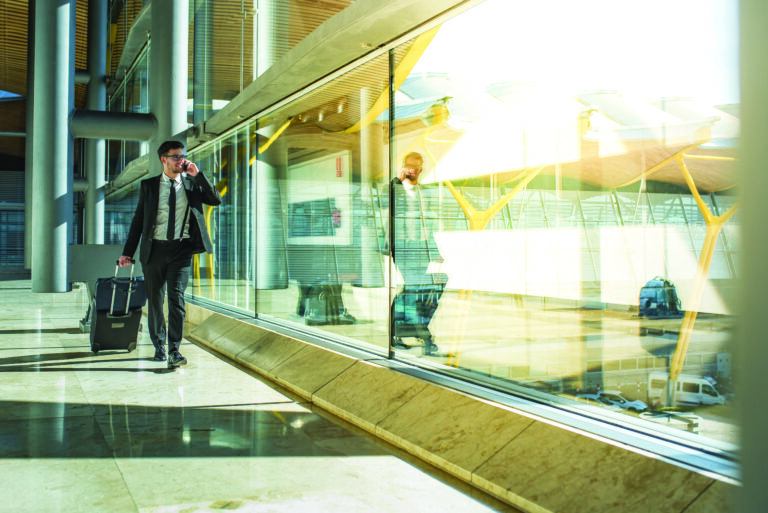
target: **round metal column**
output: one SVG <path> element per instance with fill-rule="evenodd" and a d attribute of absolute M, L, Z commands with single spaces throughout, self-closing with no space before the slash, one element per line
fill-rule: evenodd
<path fill-rule="evenodd" d="M 25 175 L 25 215 L 24 238 L 24 269 L 31 269 L 32 247 L 32 222 L 34 211 L 32 207 L 33 193 L 34 131 L 34 84 L 35 22 L 35 1 L 28 3 L 27 70 L 27 77 L 26 88 L 27 92 L 26 107 Z"/>
<path fill-rule="evenodd" d="M 35 2 L 34 110 L 34 128 L 33 197 L 32 201 L 35 211 L 32 221 L 31 274 L 33 292 L 63 292 L 69 290 L 68 275 L 68 246 L 72 238 L 73 214 L 73 141 L 69 131 L 68 120 L 74 105 L 74 66 L 75 0 L 49 0 Z"/>
<path fill-rule="evenodd" d="M 87 109 L 103 111 L 106 107 L 106 59 L 108 19 L 107 6 L 107 0 L 89 0 L 88 7 L 88 45 L 87 49 L 88 69 L 90 76 L 87 88 Z M 85 196 L 85 244 L 104 244 L 104 214 L 105 204 L 104 200 L 106 139 L 92 139 L 85 142 L 85 152 L 88 186 Z"/>
<path fill-rule="evenodd" d="M 258 130 L 255 168 L 256 248 L 256 288 L 263 290 L 284 288 L 288 286 L 287 261 L 284 222 L 282 211 L 283 190 L 281 186 L 287 171 L 287 149 L 279 138 L 266 150 L 258 149 L 275 133 L 276 127 L 270 126 Z M 275 60 L 274 41 L 274 23 L 273 0 L 258 0 L 256 14 L 254 18 L 254 45 L 253 78 L 255 79 L 271 67 Z"/>
<path fill-rule="evenodd" d="M 157 120 L 157 131 L 150 144 L 150 152 L 154 152 L 162 142 L 176 136 L 187 128 L 187 114 L 186 110 L 187 96 L 189 9 L 188 0 L 153 0 L 151 5 L 152 9 L 150 59 L 150 110 Z"/>

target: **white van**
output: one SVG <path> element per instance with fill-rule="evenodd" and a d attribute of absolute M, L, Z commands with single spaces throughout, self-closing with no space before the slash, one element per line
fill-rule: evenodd
<path fill-rule="evenodd" d="M 719 394 L 715 386 L 716 380 L 712 377 L 680 374 L 676 382 L 674 397 L 675 405 L 702 405 L 725 404 L 725 397 Z M 665 372 L 651 372 L 649 376 L 649 382 L 648 391 L 650 404 L 654 405 L 667 403 L 667 383 L 670 376 Z"/>

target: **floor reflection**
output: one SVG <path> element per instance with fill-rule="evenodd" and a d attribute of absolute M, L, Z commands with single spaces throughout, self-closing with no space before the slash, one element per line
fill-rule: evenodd
<path fill-rule="evenodd" d="M 0 482 L 13 484 L 13 495 L 0 502 L 0 513 L 94 511 L 146 512 L 205 511 L 228 509 L 275 512 L 402 511 L 488 512 L 514 509 L 348 425 L 185 341 L 181 348 L 190 365 L 169 372 L 164 362 L 152 362 L 153 348 L 143 333 L 134 352 L 105 351 L 95 355 L 89 351 L 88 334 L 75 329 L 89 301 L 83 288 L 60 294 L 33 294 L 27 281 L 0 280 Z"/>

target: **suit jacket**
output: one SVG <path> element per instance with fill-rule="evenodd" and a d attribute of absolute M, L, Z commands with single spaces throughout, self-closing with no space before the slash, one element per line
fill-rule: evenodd
<path fill-rule="evenodd" d="M 429 264 L 434 260 L 442 260 L 435 241 L 433 230 L 429 229 L 430 223 L 425 221 L 421 203 L 421 192 L 424 186 L 420 185 L 415 185 L 415 195 L 411 196 L 407 193 L 402 181 L 395 176 L 390 183 L 390 222 L 392 227 L 394 248 L 392 255 L 393 261 L 401 274 L 406 286 L 420 286 L 442 284 L 446 283 L 448 277 L 441 273 L 428 273 Z"/>
<path fill-rule="evenodd" d="M 126 256 L 133 256 L 140 241 L 141 243 L 139 258 L 143 266 L 149 260 L 156 223 L 159 199 L 160 175 L 156 176 L 142 180 L 140 190 L 139 200 L 131 223 L 128 235 L 122 254 Z M 213 246 L 204 219 L 203 204 L 216 206 L 222 203 L 221 195 L 201 171 L 194 178 L 182 173 L 182 183 L 189 205 L 189 232 L 194 253 L 213 252 Z"/>

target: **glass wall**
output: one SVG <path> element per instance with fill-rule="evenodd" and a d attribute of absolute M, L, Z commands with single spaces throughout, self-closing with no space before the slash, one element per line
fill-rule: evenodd
<path fill-rule="evenodd" d="M 251 127 L 243 127 L 201 151 L 191 153 L 191 157 L 216 186 L 223 200 L 222 205 L 216 208 L 205 206 L 205 220 L 215 248 L 214 253 L 195 255 L 193 262 L 193 276 L 188 290 L 192 294 L 229 305 L 245 311 L 254 312 L 255 306 L 253 246 L 254 242 L 253 215 L 253 175 L 249 171 L 253 160 L 252 153 L 253 137 Z"/>
<path fill-rule="evenodd" d="M 107 66 L 107 75 L 115 75 L 126 43 L 132 26 L 137 17 L 145 5 L 145 0 L 109 0 L 109 9 L 110 39 L 108 43 Z"/>
<path fill-rule="evenodd" d="M 149 45 L 146 46 L 132 67 L 126 74 L 125 79 L 108 99 L 107 111 L 115 112 L 149 113 L 149 69 L 150 59 Z M 105 213 L 105 244 L 124 244 L 138 197 L 138 189 L 129 192 L 124 191 L 113 198 L 106 204 Z M 131 161 L 143 155 L 149 151 L 148 143 L 137 141 L 106 140 L 107 180 L 112 180 L 125 169 Z"/>
<path fill-rule="evenodd" d="M 734 157 L 739 135 L 736 5 L 726 0 L 632 4 L 602 0 L 535 2 L 521 6 L 501 0 L 489 0 L 362 62 L 189 154 L 219 188 L 225 203 L 206 214 L 214 240 L 215 254 L 199 256 L 189 294 L 306 331 L 446 372 L 564 408 L 698 444 L 732 448 L 737 441 L 731 382 L 739 373 L 731 364 L 735 285 L 739 276 L 738 208 Z"/>
<path fill-rule="evenodd" d="M 107 110 L 113 112 L 150 113 L 149 98 L 149 75 L 150 57 L 149 44 L 141 54 L 126 75 L 124 80 L 108 100 Z M 122 141 L 112 140 L 107 142 L 107 179 L 110 180 L 120 173 L 129 162 L 145 154 L 148 150 L 148 143 L 136 141 Z"/>
<path fill-rule="evenodd" d="M 403 221 L 415 212 L 422 220 L 421 233 L 395 239 L 410 261 L 403 267 L 404 285 L 396 290 L 394 324 L 430 324 L 410 340 L 396 341 L 399 354 L 417 355 L 499 383 L 508 382 L 553 395 L 552 402 L 567 406 L 570 397 L 577 408 L 604 416 L 615 412 L 720 441 L 736 442 L 731 390 L 731 333 L 734 326 L 733 289 L 736 279 L 738 207 L 731 191 L 735 184 L 733 153 L 739 134 L 735 3 L 722 1 L 677 4 L 660 19 L 654 2 L 632 7 L 632 16 L 626 16 L 627 4 L 596 1 L 571 3 L 552 0 L 526 5 L 524 12 L 500 0 L 489 0 L 441 26 L 399 90 L 394 141 L 398 166 L 414 151 L 424 166 Z M 700 38 L 677 38 L 675 26 L 695 26 Z"/>

